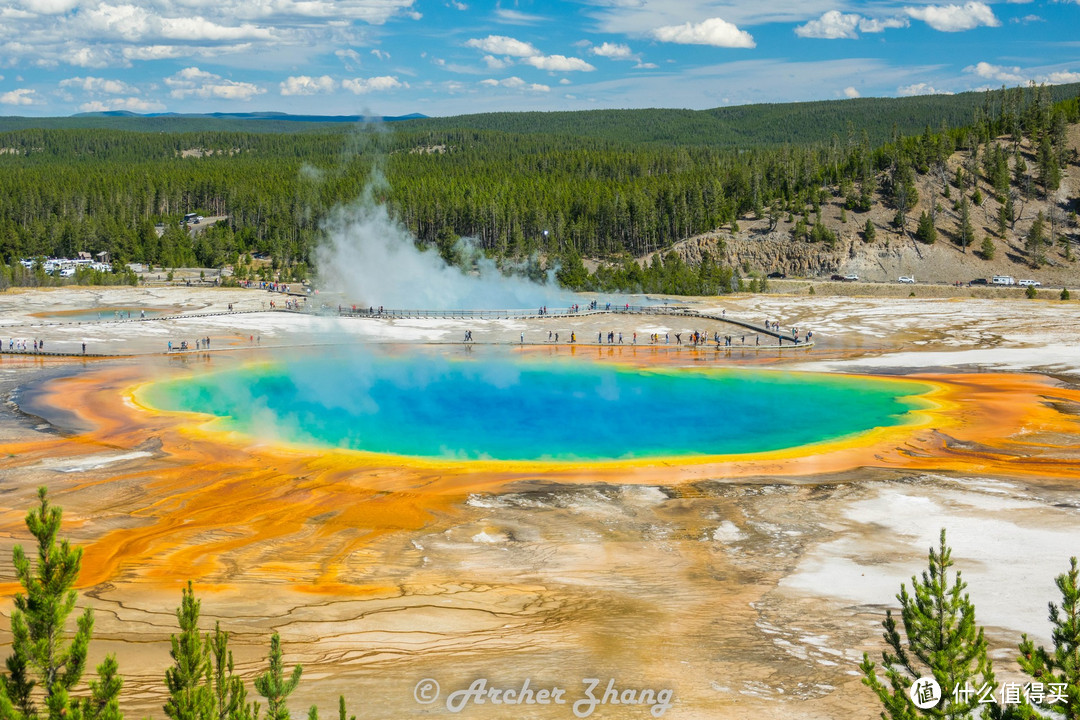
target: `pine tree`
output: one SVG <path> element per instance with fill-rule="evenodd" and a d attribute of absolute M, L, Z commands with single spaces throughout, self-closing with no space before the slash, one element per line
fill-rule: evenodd
<path fill-rule="evenodd" d="M 967 198 L 963 197 L 960 201 L 959 207 L 960 217 L 957 239 L 966 254 L 967 247 L 974 241 L 974 229 L 971 222 L 970 213 L 970 207 Z"/>
<path fill-rule="evenodd" d="M 992 240 L 989 236 L 985 236 L 981 244 L 980 253 L 981 257 L 985 260 L 992 260 L 995 255 L 995 246 Z"/>
<path fill-rule="evenodd" d="M 124 720 L 118 706 L 118 698 L 122 683 L 114 655 L 108 655 L 97 668 L 98 680 L 90 682 L 91 698 L 73 699 L 68 695 L 83 675 L 93 624 L 93 613 L 89 607 L 77 621 L 77 630 L 69 646 L 64 647 L 63 637 L 67 619 L 74 607 L 77 595 L 73 589 L 81 564 L 81 548 L 71 548 L 66 539 L 56 545 L 56 536 L 61 523 L 62 511 L 48 503 L 46 487 L 38 490 L 39 506 L 26 516 L 27 527 L 38 540 L 38 562 L 35 570 L 31 570 L 30 563 L 20 545 L 14 548 L 13 557 L 17 575 L 27 594 L 17 593 L 12 617 L 12 654 L 7 660 L 8 675 L 0 676 L 0 718 L 15 720 L 35 720 L 40 716 L 31 696 L 36 686 L 44 687 L 44 698 L 48 718 L 74 720 Z"/>
<path fill-rule="evenodd" d="M 1046 688 L 1052 684 L 1065 684 L 1064 699 L 1042 707 L 1056 713 L 1067 720 L 1080 720 L 1080 572 L 1076 557 L 1071 557 L 1069 571 L 1056 577 L 1056 583 L 1062 595 L 1061 607 L 1049 602 L 1049 617 L 1052 627 L 1053 649 L 1049 651 L 1042 646 L 1036 647 L 1025 633 L 1019 646 L 1020 654 L 1018 662 L 1022 670 Z"/>
<path fill-rule="evenodd" d="M 73 720 L 123 720 L 123 715 L 119 709 L 119 694 L 123 683 L 122 679 L 118 674 L 118 666 L 114 657 L 110 655 L 97 669 L 99 679 L 90 682 L 91 697 L 84 699 L 79 713 L 73 716 Z"/>
<path fill-rule="evenodd" d="M 280 645 L 280 635 L 275 632 L 272 636 L 268 659 L 269 669 L 255 679 L 255 687 L 258 693 L 267 700 L 267 709 L 266 720 L 289 720 L 290 715 L 285 703 L 288 696 L 294 691 L 298 684 L 302 673 L 302 666 L 298 665 L 293 668 L 290 678 L 286 680 L 284 676 L 283 654 Z"/>
<path fill-rule="evenodd" d="M 1045 215 L 1040 211 L 1031 226 L 1025 240 L 1025 248 L 1031 256 L 1032 264 L 1037 267 L 1044 261 L 1043 253 L 1043 249 L 1045 242 Z"/>
<path fill-rule="evenodd" d="M 1027 174 L 1027 164 L 1018 150 L 1014 155 L 1013 181 L 1025 198 L 1030 197 L 1030 178 Z"/>
<path fill-rule="evenodd" d="M 1044 136 L 1040 145 L 1037 158 L 1040 182 L 1047 197 L 1060 186 L 1061 174 L 1057 155 L 1053 150 L 1048 136 Z"/>
<path fill-rule="evenodd" d="M 339 695 L 339 713 L 338 720 L 356 720 L 356 716 L 348 716 L 346 708 L 346 703 L 344 695 Z"/>
<path fill-rule="evenodd" d="M 77 713 L 68 693 L 82 678 L 94 622 L 92 609 L 87 608 L 77 621 L 77 629 L 69 645 L 64 642 L 67 620 L 74 608 L 78 596 L 73 587 L 81 566 L 82 548 L 72 548 L 67 540 L 56 543 L 56 536 L 61 524 L 62 510 L 49 504 L 45 486 L 38 489 L 39 506 L 27 514 L 25 522 L 38 544 L 38 560 L 35 569 L 20 545 L 13 548 L 13 557 L 17 578 L 27 594 L 16 593 L 12 615 L 13 654 L 7 660 L 8 675 L 3 677 L 2 694 L 13 707 L 15 718 L 38 718 L 38 713 L 31 695 L 36 685 L 44 690 L 44 701 L 51 719 Z"/>
<path fill-rule="evenodd" d="M 865 652 L 861 668 L 864 674 L 863 683 L 873 690 L 884 707 L 883 720 L 913 720 L 918 717 L 967 718 L 980 711 L 983 718 L 1002 718 L 1005 711 L 997 704 L 980 704 L 979 699 L 984 690 L 996 691 L 992 664 L 987 654 L 987 642 L 981 628 L 976 627 L 974 606 L 965 592 L 966 586 L 959 572 L 950 581 L 949 570 L 954 565 L 943 528 L 938 549 L 930 548 L 928 567 L 919 579 L 912 576 L 912 595 L 903 584 L 897 598 L 901 605 L 902 635 L 890 609 L 886 613 L 883 636 L 888 648 L 882 652 L 882 666 L 887 684 L 877 676 L 875 664 Z M 935 707 L 921 712 L 909 696 L 913 682 L 922 677 L 932 677 L 941 689 L 941 699 Z"/>
<path fill-rule="evenodd" d="M 895 214 L 892 222 L 901 234 L 906 234 L 907 226 L 907 217 L 904 211 L 898 209 Z"/>
<path fill-rule="evenodd" d="M 166 670 L 165 683 L 170 693 L 164 708 L 166 715 L 174 720 L 210 720 L 216 716 L 209 682 L 210 672 L 210 649 L 199 632 L 198 623 L 201 603 L 194 596 L 191 581 L 182 592 L 182 602 L 176 613 L 181 630 L 180 634 L 171 636 L 171 655 L 175 664 Z"/>
<path fill-rule="evenodd" d="M 915 237 L 926 244 L 932 244 L 936 242 L 937 238 L 937 231 L 932 220 L 927 212 L 923 211 L 920 216 L 915 234 Z"/>
<path fill-rule="evenodd" d="M 258 720 L 258 707 L 246 702 L 246 689 L 242 680 L 234 674 L 233 656 L 228 647 L 229 633 L 222 631 L 218 621 L 213 633 L 208 640 L 208 645 L 210 657 L 211 689 L 216 710 L 214 717 L 218 720 Z"/>
<path fill-rule="evenodd" d="M 867 220 L 864 226 L 864 240 L 867 242 L 871 242 L 875 240 L 876 236 L 876 229 L 871 219 L 867 219 Z"/>

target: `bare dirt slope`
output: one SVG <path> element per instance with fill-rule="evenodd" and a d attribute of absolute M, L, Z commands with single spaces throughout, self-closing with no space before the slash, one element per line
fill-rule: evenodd
<path fill-rule="evenodd" d="M 892 223 L 895 210 L 880 200 L 869 212 L 842 211 L 843 198 L 836 194 L 822 207 L 823 222 L 838 235 L 836 246 L 792 240 L 792 223 L 784 215 L 772 230 L 768 219 L 750 215 L 739 219 L 739 230 L 735 234 L 725 229 L 689 238 L 673 248 L 691 263 L 698 261 L 706 250 L 745 276 L 780 271 L 791 277 L 826 278 L 833 274 L 857 273 L 862 280 L 895 282 L 900 275 L 914 275 L 918 281 L 951 283 L 1000 274 L 1039 280 L 1047 287 L 1076 287 L 1080 282 L 1080 226 L 1070 220 L 1070 213 L 1080 209 L 1080 166 L 1074 160 L 1063 170 L 1061 187 L 1049 200 L 1039 197 L 1017 201 L 1016 208 L 1019 217 L 1003 238 L 998 235 L 997 216 L 1000 205 L 983 176 L 977 180 L 983 203 L 971 207 L 971 220 L 975 228 L 975 243 L 965 250 L 956 243 L 959 215 L 953 205 L 960 195 L 955 185 L 950 187 L 951 199 L 944 199 L 940 179 L 925 174 L 917 177 L 920 200 L 909 214 L 907 233 L 901 233 Z M 1023 243 L 1038 213 L 1047 218 L 1046 235 L 1053 233 L 1056 244 L 1045 252 L 1045 261 L 1037 268 Z M 930 246 L 912 238 L 919 216 L 936 199 L 939 209 L 937 216 L 938 241 Z M 1036 149 L 1025 139 L 1020 148 L 1031 175 L 1036 173 Z M 969 157 L 969 152 L 957 152 L 948 161 L 950 182 L 955 179 L 956 169 Z M 989 261 L 976 252 L 986 236 L 994 242 L 995 254 Z M 1080 149 L 1080 126 L 1069 127 L 1068 142 L 1072 150 Z M 876 227 L 876 239 L 866 242 L 863 231 L 868 218 Z M 1070 244 L 1071 260 L 1066 257 L 1065 240 Z M 1052 214 L 1057 219 L 1053 229 L 1049 221 Z M 1005 137 L 996 142 L 1009 143 Z"/>

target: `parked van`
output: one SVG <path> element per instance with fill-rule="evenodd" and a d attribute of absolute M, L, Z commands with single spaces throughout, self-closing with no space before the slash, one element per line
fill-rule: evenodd
<path fill-rule="evenodd" d="M 1037 287 L 1041 287 L 1041 282 L 1039 281 L 1027 279 L 1022 279 L 1017 282 L 1017 286 L 1022 286 L 1026 287 L 1028 286 Z"/>
<path fill-rule="evenodd" d="M 993 276 L 992 283 L 996 285 L 1007 285 L 1011 286 L 1016 284 L 1015 279 L 1011 276 Z"/>

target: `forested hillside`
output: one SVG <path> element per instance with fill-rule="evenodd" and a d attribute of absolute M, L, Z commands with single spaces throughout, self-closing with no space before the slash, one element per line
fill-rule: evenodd
<path fill-rule="evenodd" d="M 865 136 L 874 147 L 894 138 L 894 134 L 919 134 L 926 126 L 958 128 L 1006 112 L 1014 112 L 1023 101 L 1014 90 L 1013 94 L 968 92 L 955 95 L 933 95 L 899 98 L 863 98 L 846 100 L 736 106 L 700 111 L 663 109 L 635 110 L 599 110 L 579 112 L 533 112 L 499 113 L 413 120 L 402 124 L 404 128 L 422 130 L 478 129 L 523 134 L 557 134 L 644 143 L 740 148 L 829 143 L 834 137 L 844 140 L 850 135 Z M 1051 103 L 1074 97 L 1080 92 L 1080 83 L 1045 88 Z"/>
<path fill-rule="evenodd" d="M 265 133 L 247 132 L 146 133 L 106 129 L 27 129 L 0 133 L 0 256 L 8 265 L 7 282 L 45 282 L 12 267 L 20 258 L 108 251 L 116 262 L 139 261 L 167 267 L 231 265 L 254 253 L 269 253 L 273 264 L 260 272 L 294 279 L 307 276 L 322 217 L 334 206 L 357 200 L 377 167 L 387 180 L 376 193 L 422 243 L 448 248 L 459 235 L 474 236 L 485 251 L 497 258 L 537 255 L 564 266 L 563 279 L 569 286 L 663 289 L 626 273 L 593 278 L 583 275 L 582 257 L 616 262 L 661 251 L 688 237 L 758 219 L 773 228 L 788 226 L 793 239 L 835 243 L 835 232 L 820 209 L 838 196 L 855 219 L 874 208 L 887 207 L 898 228 L 914 232 L 921 209 L 918 180 L 951 172 L 947 159 L 960 149 L 974 159 L 961 175 L 947 178 L 958 194 L 952 201 L 971 200 L 976 176 L 1004 205 L 1057 191 L 1062 170 L 1077 162 L 1065 141 L 1067 125 L 1080 121 L 1077 95 L 1054 103 L 1062 88 L 1034 87 L 983 93 L 973 114 L 955 126 L 939 118 L 907 136 L 896 130 L 887 142 L 875 142 L 863 125 L 879 127 L 893 118 L 867 119 L 877 100 L 722 110 L 788 126 L 792 142 L 731 149 L 714 143 L 656 142 L 658 137 L 614 139 L 588 112 L 578 135 L 558 134 L 561 120 L 552 116 L 552 132 L 514 131 L 536 122 L 534 115 L 511 116 L 505 129 L 439 128 L 429 120 L 400 122 L 372 132 Z M 819 142 L 794 142 L 820 121 L 819 106 L 834 110 L 840 130 Z M 193 236 L 178 224 L 186 212 L 228 216 L 226 221 Z M 638 111 L 643 129 L 661 111 Z M 668 290 L 692 292 L 703 288 L 688 281 Z M 1059 202 L 1066 214 L 1074 195 Z M 160 238 L 155 223 L 166 225 Z"/>

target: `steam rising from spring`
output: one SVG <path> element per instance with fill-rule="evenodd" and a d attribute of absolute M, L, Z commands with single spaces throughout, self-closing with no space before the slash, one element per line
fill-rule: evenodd
<path fill-rule="evenodd" d="M 558 288 L 552 279 L 543 285 L 522 277 L 503 275 L 493 262 L 467 244 L 462 249 L 472 254 L 475 270 L 468 272 L 447 264 L 434 249 L 418 250 L 414 236 L 401 223 L 391 218 L 385 206 L 374 202 L 370 186 L 363 198 L 350 206 L 336 208 L 324 224 L 324 239 L 316 251 L 316 264 L 324 289 L 341 292 L 348 302 L 367 307 L 442 309 L 531 309 L 549 305 L 560 307 L 573 303 L 572 294 Z"/>

